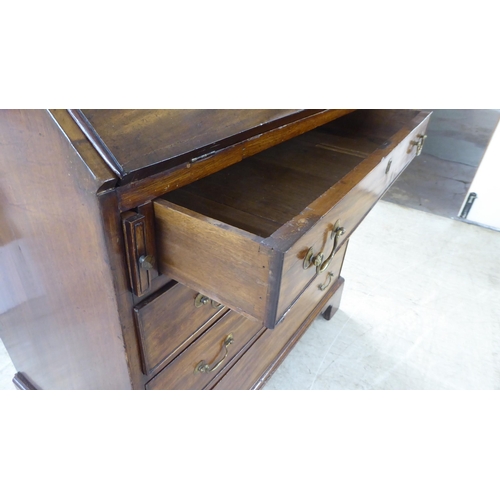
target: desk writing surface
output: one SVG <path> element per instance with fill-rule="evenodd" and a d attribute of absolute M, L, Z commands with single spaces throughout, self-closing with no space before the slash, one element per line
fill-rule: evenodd
<path fill-rule="evenodd" d="M 209 110 L 78 110 L 77 119 L 83 123 L 93 138 L 104 150 L 118 175 L 123 179 L 134 180 L 164 169 L 165 165 L 175 165 L 228 146 L 244 139 L 255 136 L 265 131 L 316 113 L 319 110 Z"/>

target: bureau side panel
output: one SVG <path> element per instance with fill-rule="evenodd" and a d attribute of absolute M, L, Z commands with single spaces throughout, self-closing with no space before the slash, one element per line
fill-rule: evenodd
<path fill-rule="evenodd" d="M 106 253 L 100 210 L 96 195 L 96 183 L 80 158 L 50 115 L 44 110 L 0 111 L 0 335 L 16 368 L 38 389 L 120 389 L 131 388 L 112 278 Z"/>

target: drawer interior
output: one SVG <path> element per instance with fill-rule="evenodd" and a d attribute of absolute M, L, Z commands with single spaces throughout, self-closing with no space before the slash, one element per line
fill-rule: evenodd
<path fill-rule="evenodd" d="M 346 175 L 377 149 L 387 147 L 391 136 L 418 114 L 416 110 L 358 110 L 332 122 L 244 160 L 217 173 L 164 195 L 165 199 L 201 214 L 250 232 L 260 237 L 267 238 L 302 211 L 333 186 L 341 182 Z"/>

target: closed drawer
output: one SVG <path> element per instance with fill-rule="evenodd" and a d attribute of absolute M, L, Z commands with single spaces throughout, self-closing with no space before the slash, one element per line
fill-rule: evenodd
<path fill-rule="evenodd" d="M 148 374 L 155 370 L 162 362 L 167 362 L 173 357 L 208 326 L 226 311 L 222 306 L 195 291 L 176 282 L 171 282 L 164 290 L 134 308 L 134 312 L 139 335 L 144 372 Z"/>
<path fill-rule="evenodd" d="M 394 180 L 415 155 L 420 136 L 424 135 L 430 113 L 414 111 L 369 110 L 355 112 L 254 156 L 208 177 L 170 193 L 154 202 L 160 272 L 165 273 L 188 286 L 198 289 L 234 310 L 260 321 L 268 328 L 273 328 L 280 322 L 292 305 L 320 271 L 326 273 L 332 257 Z"/>
<path fill-rule="evenodd" d="M 215 385 L 214 389 L 221 390 L 252 389 L 278 358 L 289 341 L 318 305 L 325 297 L 331 295 L 332 289 L 338 287 L 340 274 L 347 246 L 347 242 L 339 250 L 335 256 L 329 271 L 333 273 L 330 283 L 319 275 L 301 295 L 280 324 L 273 330 L 266 330 L 225 376 Z"/>
<path fill-rule="evenodd" d="M 233 359 L 260 330 L 262 330 L 260 323 L 255 320 L 246 318 L 230 310 L 218 321 L 147 384 L 145 389 L 203 389 L 221 372 L 230 365 Z"/>

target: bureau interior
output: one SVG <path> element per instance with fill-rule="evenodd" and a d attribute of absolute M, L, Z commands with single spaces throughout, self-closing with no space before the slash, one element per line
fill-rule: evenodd
<path fill-rule="evenodd" d="M 360 110 L 255 155 L 198 181 L 166 194 L 164 198 L 184 207 L 265 238 L 269 236 L 301 212 L 316 199 L 338 182 L 379 147 L 385 147 L 392 136 L 419 112 L 408 110 Z"/>

